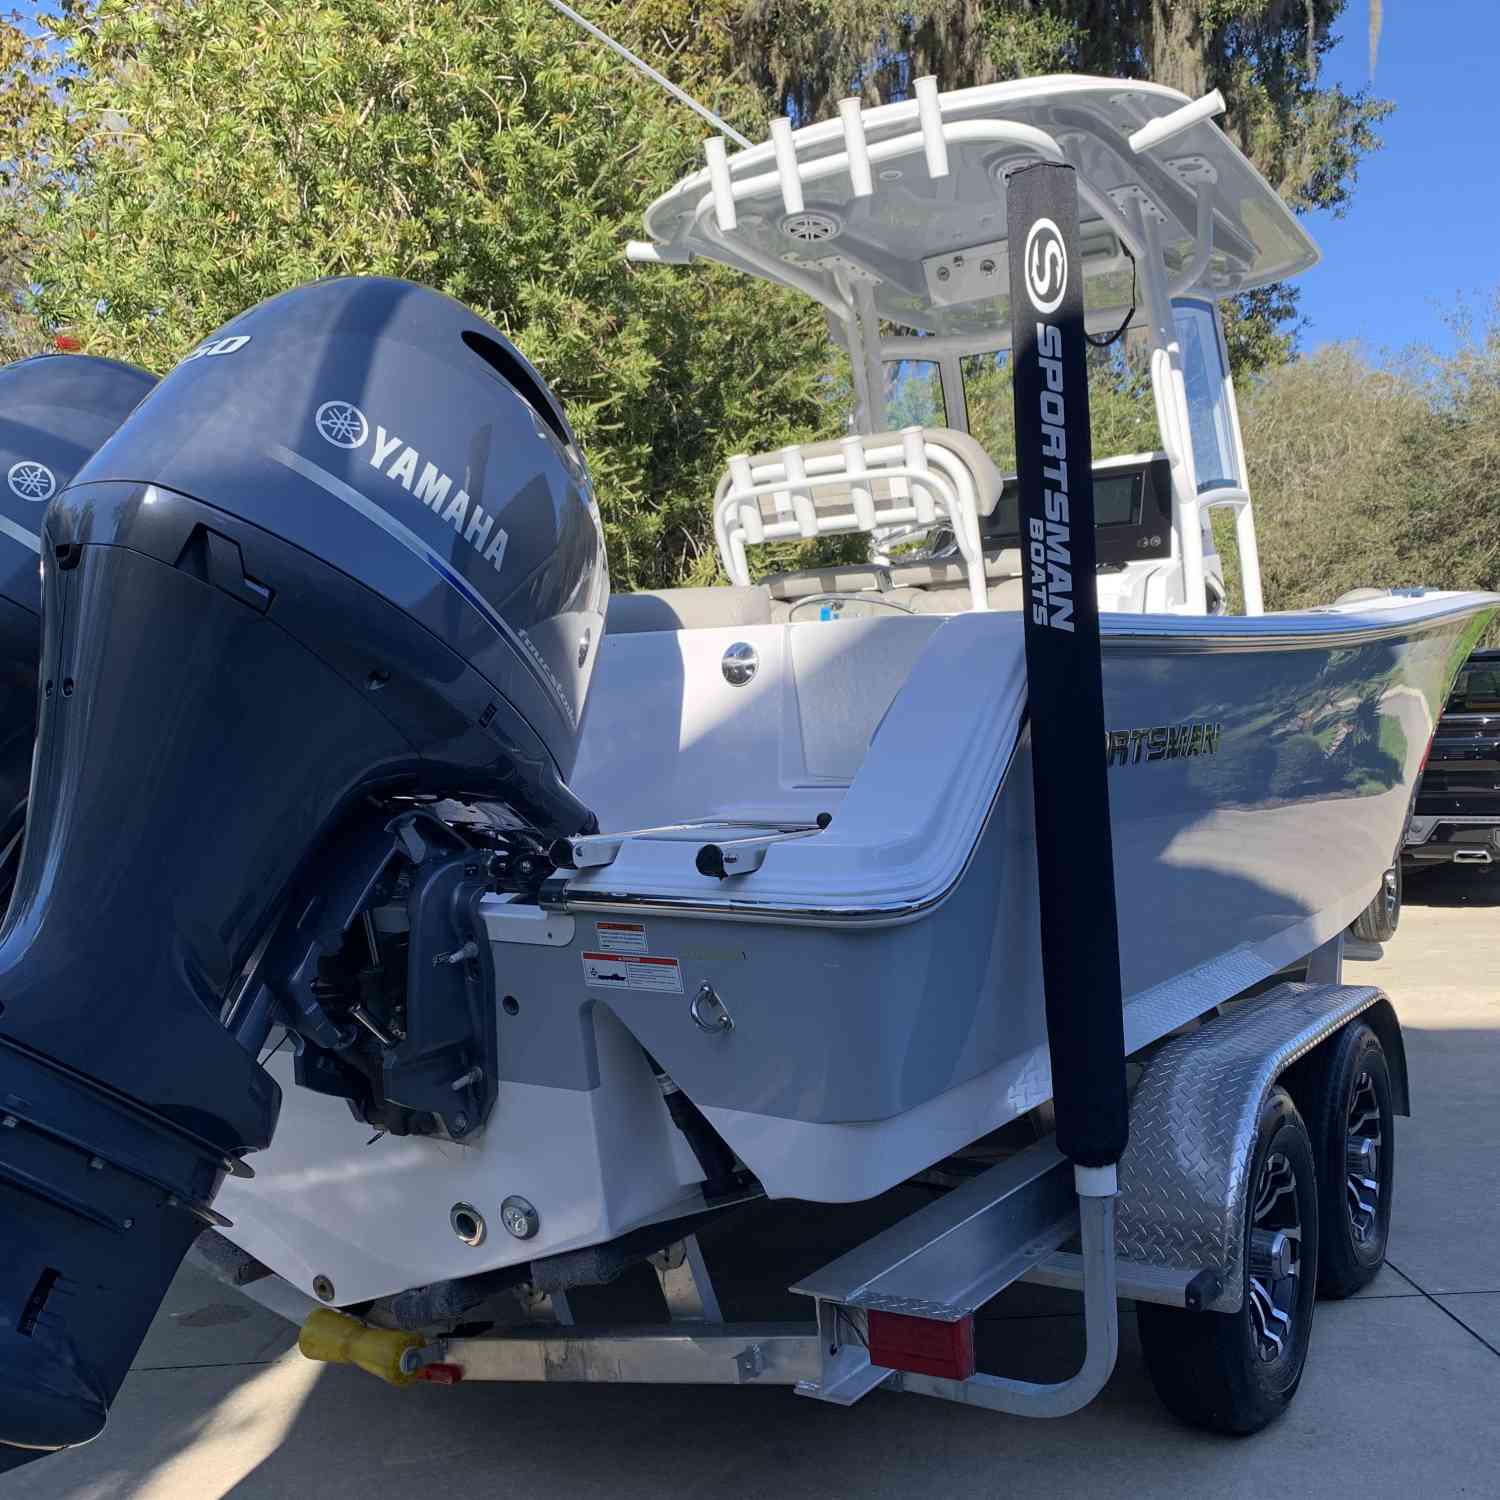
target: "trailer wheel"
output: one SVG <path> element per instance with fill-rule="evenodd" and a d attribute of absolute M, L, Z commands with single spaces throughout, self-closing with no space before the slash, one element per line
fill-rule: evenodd
<path fill-rule="evenodd" d="M 1318 1194 L 1313 1152 L 1308 1132 L 1289 1094 L 1277 1086 L 1262 1103 L 1251 1161 L 1246 1208 L 1243 1306 L 1235 1313 L 1206 1313 L 1145 1303 L 1137 1304 L 1137 1319 L 1147 1370 L 1161 1400 L 1176 1417 L 1192 1425 L 1225 1434 L 1246 1435 L 1260 1430 L 1284 1411 L 1297 1392 L 1306 1358 L 1317 1290 L 1318 1238 Z"/>
<path fill-rule="evenodd" d="M 1320 1233 L 1318 1264 L 1318 1291 L 1330 1298 L 1346 1298 L 1372 1281 L 1384 1262 L 1390 1224 L 1394 1170 L 1394 1117 L 1389 1070 L 1382 1045 L 1370 1025 L 1353 1021 L 1327 1043 L 1311 1101 L 1319 1167 Z"/>
<path fill-rule="evenodd" d="M 1403 896 L 1403 877 L 1400 859 L 1383 875 L 1381 887 L 1369 904 L 1350 925 L 1350 931 L 1356 938 L 1370 942 L 1384 943 L 1395 936 L 1400 920 Z"/>

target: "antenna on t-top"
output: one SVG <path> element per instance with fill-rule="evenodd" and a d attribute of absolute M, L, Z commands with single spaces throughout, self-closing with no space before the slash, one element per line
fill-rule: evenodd
<path fill-rule="evenodd" d="M 554 8 L 611 49 L 711 124 L 719 131 L 740 147 L 749 148 L 752 142 L 736 131 L 718 116 L 690 96 L 661 73 L 561 0 L 547 0 Z"/>

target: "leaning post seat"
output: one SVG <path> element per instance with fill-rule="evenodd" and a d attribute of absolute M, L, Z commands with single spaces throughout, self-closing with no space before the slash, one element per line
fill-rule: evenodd
<path fill-rule="evenodd" d="M 973 610 L 985 610 L 988 604 L 979 519 L 992 513 L 1000 497 L 1004 479 L 976 439 L 952 429 L 909 427 L 898 433 L 863 435 L 789 446 L 773 454 L 733 456 L 717 488 L 714 512 L 716 538 L 724 567 L 732 582 L 743 587 L 751 583 L 745 548 L 773 541 L 840 534 L 873 533 L 895 526 L 924 526 L 943 521 L 950 523 L 966 570 Z"/>

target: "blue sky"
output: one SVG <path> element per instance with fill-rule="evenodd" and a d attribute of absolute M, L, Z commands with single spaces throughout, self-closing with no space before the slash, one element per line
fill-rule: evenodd
<path fill-rule="evenodd" d="M 1398 106 L 1382 127 L 1384 149 L 1364 161 L 1351 207 L 1342 220 L 1319 212 L 1305 221 L 1324 254 L 1323 262 L 1300 279 L 1303 311 L 1309 320 L 1302 346 L 1309 350 L 1329 341 L 1356 338 L 1379 350 L 1418 341 L 1452 346 L 1442 316 L 1461 296 L 1479 304 L 1500 286 L 1500 6 L 1496 0 L 1384 0 L 1384 18 L 1373 91 Z M 1367 0 L 1352 0 L 1342 20 L 1343 39 L 1329 56 L 1325 75 L 1352 89 L 1368 83 Z"/>

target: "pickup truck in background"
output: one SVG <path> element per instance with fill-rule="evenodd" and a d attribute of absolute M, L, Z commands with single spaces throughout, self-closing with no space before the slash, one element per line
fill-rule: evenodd
<path fill-rule="evenodd" d="M 1500 649 L 1482 649 L 1473 653 L 1459 674 L 1440 721 L 1419 785 L 1401 861 L 1407 871 L 1449 864 L 1500 867 Z"/>

